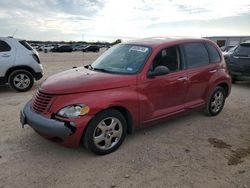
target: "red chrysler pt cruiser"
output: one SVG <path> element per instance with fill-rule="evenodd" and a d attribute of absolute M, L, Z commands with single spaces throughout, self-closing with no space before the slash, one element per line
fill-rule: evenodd
<path fill-rule="evenodd" d="M 231 80 L 222 55 L 216 44 L 206 39 L 174 38 L 149 38 L 116 45 L 104 53 L 92 64 L 66 71 L 49 77 L 41 86 L 32 99 L 24 107 L 21 111 L 21 122 L 23 127 L 26 123 L 44 137 L 62 143 L 67 146 L 77 146 L 81 144 L 85 145 L 88 149 L 97 154 L 107 154 L 116 150 L 122 143 L 127 133 L 150 124 L 154 121 L 169 117 L 192 109 L 203 108 L 205 113 L 210 116 L 218 115 L 223 108 L 225 100 L 231 91 Z"/>

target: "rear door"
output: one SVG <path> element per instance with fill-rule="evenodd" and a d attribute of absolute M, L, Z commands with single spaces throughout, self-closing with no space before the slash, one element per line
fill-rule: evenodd
<path fill-rule="evenodd" d="M 183 45 L 184 55 L 185 53 L 185 58 L 187 66 L 188 85 L 187 94 L 185 100 L 185 108 L 194 108 L 203 105 L 205 101 L 204 101 L 207 88 L 208 88 L 208 84 L 212 76 L 217 73 L 218 67 L 218 63 L 210 63 L 209 52 L 208 54 L 208 49 L 205 43 L 201 42 L 196 42 L 192 43 L 188 43 Z"/>
<path fill-rule="evenodd" d="M 15 58 L 15 53 L 14 55 L 15 49 L 12 49 L 10 44 L 9 43 L 5 41 L 0 39 L 0 77 L 4 77 L 5 74 L 9 67 L 13 66 Z"/>

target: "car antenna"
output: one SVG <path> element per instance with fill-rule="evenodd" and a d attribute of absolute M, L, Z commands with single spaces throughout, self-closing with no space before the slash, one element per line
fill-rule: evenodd
<path fill-rule="evenodd" d="M 14 34 L 10 37 L 12 37 L 12 39 L 18 30 L 17 28 L 13 33 Z"/>

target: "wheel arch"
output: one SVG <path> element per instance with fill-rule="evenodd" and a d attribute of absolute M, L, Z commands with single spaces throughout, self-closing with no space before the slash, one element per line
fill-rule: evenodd
<path fill-rule="evenodd" d="M 95 114 L 93 118 L 90 121 L 96 116 L 100 113 L 106 110 L 113 109 L 117 110 L 118 111 L 123 115 L 126 120 L 127 124 L 127 133 L 131 134 L 133 131 L 134 130 L 133 127 L 134 121 L 133 123 L 133 118 L 129 110 L 126 108 L 122 106 L 114 105 L 116 106 L 111 106 L 104 108 Z M 84 130 L 85 133 L 86 127 L 89 125 L 87 125 Z"/>
<path fill-rule="evenodd" d="M 125 117 L 127 124 L 127 133 L 131 134 L 133 131 L 133 119 L 131 114 L 128 109 L 124 108 L 126 107 L 118 106 L 114 106 L 110 107 L 104 110 L 110 109 L 114 109 L 118 111 Z"/>
<path fill-rule="evenodd" d="M 35 77 L 35 73 L 33 69 L 31 67 L 23 65 L 19 65 L 21 66 L 15 66 L 8 69 L 5 76 L 5 82 L 8 82 L 8 79 L 11 73 L 17 70 L 25 70 L 31 73 L 33 77 Z"/>
<path fill-rule="evenodd" d="M 219 86 L 223 88 L 225 92 L 226 96 L 227 97 L 228 97 L 230 92 L 229 87 L 229 85 L 228 84 L 223 82 L 224 83 L 220 83 L 216 86 Z"/>

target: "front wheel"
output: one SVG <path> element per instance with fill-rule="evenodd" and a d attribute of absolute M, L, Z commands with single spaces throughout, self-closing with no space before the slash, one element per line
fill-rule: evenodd
<path fill-rule="evenodd" d="M 222 110 L 224 106 L 226 96 L 225 91 L 222 87 L 219 86 L 215 88 L 206 105 L 204 109 L 206 115 L 211 116 L 215 116 L 219 114 Z"/>
<path fill-rule="evenodd" d="M 126 120 L 122 114 L 118 111 L 114 109 L 107 109 L 109 110 L 105 110 L 97 115 L 89 124 L 85 132 L 85 135 L 83 139 L 84 145 L 90 150 L 96 154 L 101 155 L 109 154 L 119 148 L 125 138 L 127 130 L 127 125 Z"/>
<path fill-rule="evenodd" d="M 11 73 L 9 77 L 8 82 L 11 87 L 12 88 L 17 91 L 22 92 L 28 91 L 33 85 L 34 81 L 33 75 L 29 72 L 25 70 L 16 70 Z"/>

